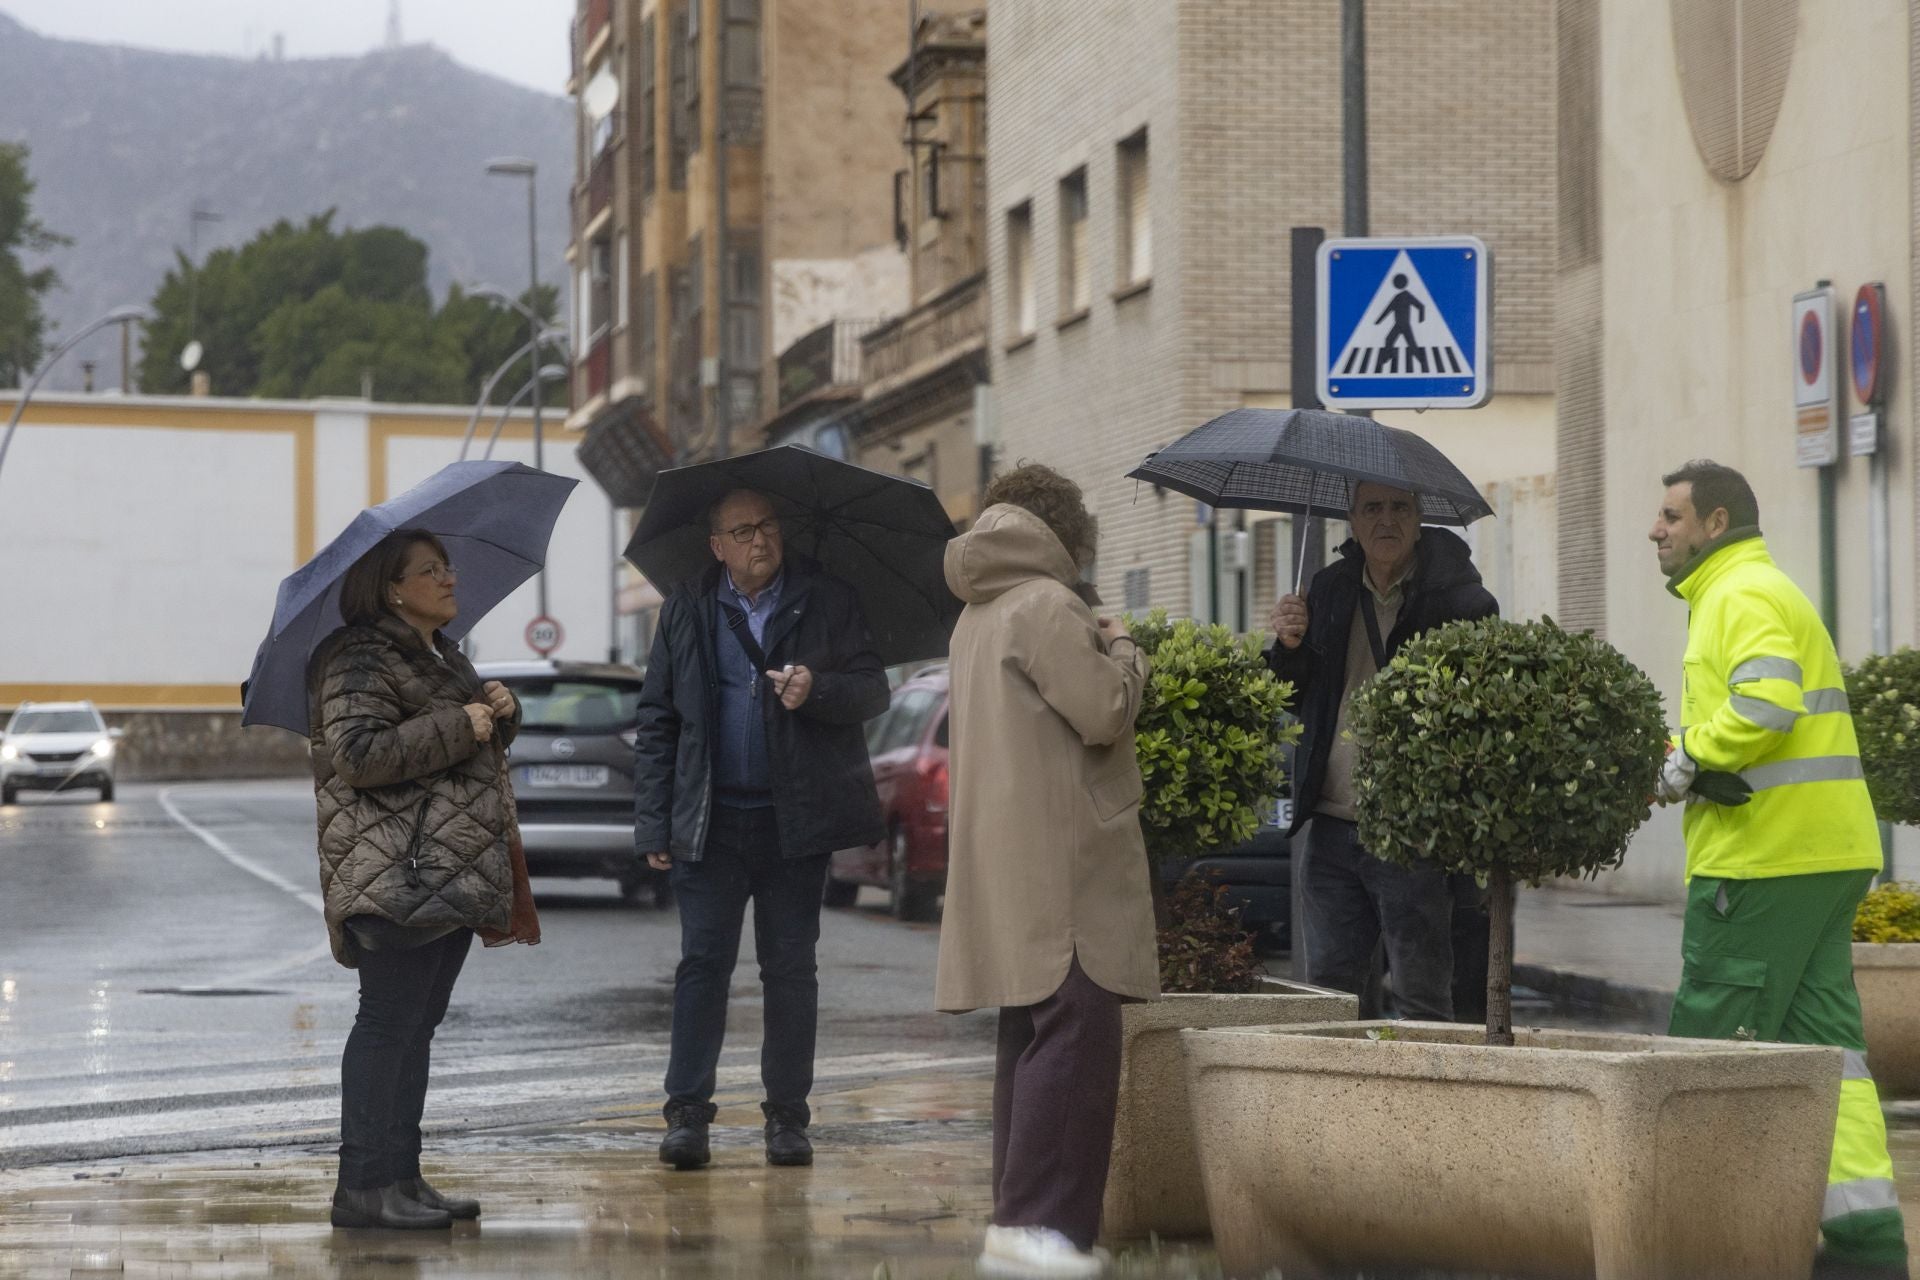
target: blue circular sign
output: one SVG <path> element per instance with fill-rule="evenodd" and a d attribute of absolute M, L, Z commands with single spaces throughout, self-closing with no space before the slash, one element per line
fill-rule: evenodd
<path fill-rule="evenodd" d="M 1803 314 L 1799 340 L 1800 371 L 1804 382 L 1810 386 L 1819 380 L 1823 360 L 1821 325 L 1816 311 L 1809 310 Z"/>
<path fill-rule="evenodd" d="M 1881 353 L 1884 345 L 1883 324 L 1883 296 L 1879 284 L 1862 285 L 1856 295 L 1850 329 L 1850 360 L 1852 377 L 1856 396 L 1862 404 L 1876 405 L 1882 391 L 1880 373 Z"/>

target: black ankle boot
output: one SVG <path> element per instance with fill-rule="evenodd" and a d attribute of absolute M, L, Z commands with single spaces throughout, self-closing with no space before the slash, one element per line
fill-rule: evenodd
<path fill-rule="evenodd" d="M 418 1203 L 402 1194 L 396 1183 L 380 1188 L 359 1190 L 337 1187 L 332 1200 L 331 1223 L 335 1228 L 442 1229 L 450 1227 L 452 1219 L 447 1212 Z"/>
<path fill-rule="evenodd" d="M 450 1198 L 437 1191 L 421 1175 L 410 1179 L 402 1179 L 396 1185 L 403 1196 L 423 1206 L 444 1212 L 456 1220 L 476 1219 L 480 1214 L 482 1208 L 476 1198 Z"/>
<path fill-rule="evenodd" d="M 710 1160 L 708 1129 L 716 1110 L 713 1104 L 689 1103 L 669 1103 L 665 1109 L 668 1131 L 659 1148 L 659 1160 L 679 1170 L 690 1170 L 705 1166 Z"/>
<path fill-rule="evenodd" d="M 809 1166 L 813 1163 L 814 1151 L 806 1132 L 809 1117 L 803 1109 L 763 1104 L 763 1111 L 767 1117 L 765 1128 L 766 1159 L 771 1166 Z"/>

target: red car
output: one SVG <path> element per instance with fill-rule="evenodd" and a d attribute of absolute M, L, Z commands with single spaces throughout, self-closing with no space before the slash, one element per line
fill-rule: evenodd
<path fill-rule="evenodd" d="M 888 711 L 867 725 L 868 748 L 888 835 L 882 843 L 842 850 L 832 855 L 824 897 L 828 906 L 851 906 L 863 884 L 887 888 L 892 915 L 903 920 L 931 920 L 945 887 L 948 847 L 948 670 L 943 665 L 920 671 L 896 688 Z"/>

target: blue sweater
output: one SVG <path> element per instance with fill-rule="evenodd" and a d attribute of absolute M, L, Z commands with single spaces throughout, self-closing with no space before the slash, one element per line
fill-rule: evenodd
<path fill-rule="evenodd" d="M 727 619 L 730 609 L 744 614 L 756 642 L 764 639 L 766 623 L 778 609 L 785 575 L 777 576 L 751 605 L 734 587 L 729 574 L 723 572 L 714 593 L 715 649 L 720 721 L 714 749 L 714 798 L 719 803 L 742 808 L 767 807 L 774 803 L 762 699 L 772 695 L 765 677 L 748 656 Z"/>

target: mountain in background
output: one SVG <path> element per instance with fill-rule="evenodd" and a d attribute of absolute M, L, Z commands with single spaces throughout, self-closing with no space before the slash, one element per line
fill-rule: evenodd
<path fill-rule="evenodd" d="M 335 226 L 398 225 L 428 243 L 431 284 L 439 295 L 452 283 L 490 282 L 519 295 L 528 283 L 525 179 L 486 176 L 486 161 L 508 154 L 538 162 L 540 279 L 565 287 L 568 197 L 573 177 L 573 109 L 565 97 L 538 93 L 460 65 L 432 46 L 415 45 L 349 58 L 276 61 L 176 54 L 45 38 L 0 12 L 0 138 L 29 144 L 34 210 L 43 223 L 74 242 L 47 256 L 62 282 L 48 297 L 49 344 L 118 304 L 146 303 L 189 239 L 189 213 L 197 202 L 222 218 L 199 228 L 199 251 L 242 243 L 281 217 L 300 220 L 335 207 Z M 117 329 L 93 336 L 62 361 L 46 386 L 77 389 L 83 360 L 97 361 L 96 386 L 119 386 L 120 354 Z"/>

